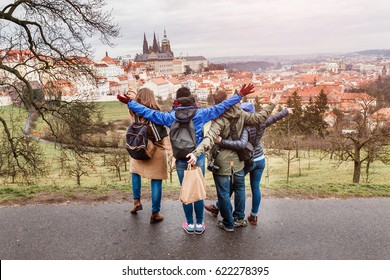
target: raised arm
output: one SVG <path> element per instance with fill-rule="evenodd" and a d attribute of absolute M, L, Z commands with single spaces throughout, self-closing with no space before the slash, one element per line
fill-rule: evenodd
<path fill-rule="evenodd" d="M 130 101 L 128 104 L 128 108 L 134 112 L 138 114 L 144 118 L 148 119 L 154 123 L 157 124 L 161 125 L 165 125 L 169 127 L 171 126 L 174 119 L 171 113 L 163 112 L 156 110 L 151 109 L 134 101 Z"/>
<path fill-rule="evenodd" d="M 201 109 L 202 119 L 203 119 L 205 123 L 222 115 L 225 111 L 229 109 L 233 106 L 241 101 L 242 97 L 254 92 L 254 86 L 251 84 L 247 84 L 249 85 L 244 84 L 241 88 L 239 92 L 228 99 L 218 104 L 206 109 Z"/>
<path fill-rule="evenodd" d="M 287 109 L 283 109 L 283 110 L 279 112 L 276 114 L 272 115 L 269 117 L 267 119 L 264 123 L 265 126 L 267 127 L 273 124 L 279 120 L 285 117 L 289 114 L 289 110 Z"/>
<path fill-rule="evenodd" d="M 263 123 L 269 116 L 272 112 L 275 106 L 279 103 L 280 97 L 279 95 L 270 100 L 270 104 L 264 107 L 262 111 L 255 113 L 250 114 L 246 112 L 244 112 L 244 124 L 247 125 L 255 125 Z"/>
<path fill-rule="evenodd" d="M 125 95 L 117 95 L 117 99 L 128 106 L 129 110 L 131 110 L 144 118 L 148 119 L 154 123 L 156 124 L 163 125 L 170 127 L 174 119 L 173 115 L 171 113 L 167 113 L 156 110 L 151 109 L 132 100 L 129 96 Z"/>

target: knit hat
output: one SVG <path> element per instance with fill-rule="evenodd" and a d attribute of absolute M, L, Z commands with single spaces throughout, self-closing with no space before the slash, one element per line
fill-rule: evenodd
<path fill-rule="evenodd" d="M 187 97 L 191 96 L 191 93 L 189 88 L 185 87 L 182 87 L 178 89 L 176 93 L 176 98 Z"/>
<path fill-rule="evenodd" d="M 241 104 L 241 108 L 245 111 L 250 113 L 254 113 L 255 109 L 253 103 L 247 102 L 245 102 Z"/>

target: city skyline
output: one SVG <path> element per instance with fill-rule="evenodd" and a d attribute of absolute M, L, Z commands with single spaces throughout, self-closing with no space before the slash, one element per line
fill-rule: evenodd
<path fill-rule="evenodd" d="M 112 16 L 121 29 L 121 37 L 114 40 L 115 48 L 101 44 L 96 38 L 91 42 L 96 51 L 94 55 L 97 59 L 103 57 L 106 51 L 113 57 L 130 54 L 133 58 L 136 53 L 142 53 L 142 45 L 144 32 L 148 41 L 152 41 L 154 32 L 161 42 L 165 28 L 175 56 L 183 55 L 213 57 L 253 55 L 293 55 L 319 53 L 353 52 L 369 49 L 390 49 L 390 16 L 390 3 L 386 0 L 371 1 L 365 0 L 322 1 L 318 0 L 296 0 L 293 5 L 289 0 L 275 0 L 243 1 L 233 0 L 227 1 L 217 0 L 210 2 L 205 0 L 191 1 L 179 1 L 175 0 L 165 1 L 147 0 L 135 3 L 122 0 L 108 2 L 106 8 L 112 11 Z"/>

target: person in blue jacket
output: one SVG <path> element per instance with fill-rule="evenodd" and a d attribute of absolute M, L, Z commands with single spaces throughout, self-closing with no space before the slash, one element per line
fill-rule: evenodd
<path fill-rule="evenodd" d="M 252 206 L 250 215 L 248 217 L 248 221 L 253 225 L 257 225 L 258 219 L 258 213 L 261 201 L 261 194 L 260 183 L 262 175 L 266 165 L 265 158 L 261 142 L 265 129 L 279 120 L 294 112 L 290 107 L 270 116 L 262 123 L 256 126 L 246 126 L 243 131 L 239 140 L 226 140 L 219 137 L 214 141 L 222 147 L 238 151 L 244 149 L 249 141 L 254 148 L 253 163 L 245 163 L 244 171 L 245 177 L 249 172 L 250 178 L 250 182 L 252 194 Z M 219 214 L 219 206 L 217 201 L 216 203 L 205 206 L 205 209 L 211 213 L 215 217 Z M 253 103 L 247 102 L 241 103 L 241 107 L 245 112 L 254 113 L 255 109 Z"/>
<path fill-rule="evenodd" d="M 169 127 L 182 116 L 189 115 L 193 115 L 192 120 L 194 125 L 197 145 L 203 140 L 203 126 L 208 122 L 222 115 L 227 110 L 241 101 L 242 97 L 254 92 L 254 86 L 251 84 L 246 85 L 244 84 L 238 93 L 217 105 L 207 108 L 199 108 L 195 102 L 195 98 L 187 87 L 182 87 L 177 90 L 176 97 L 173 110 L 169 112 L 162 112 L 148 108 L 134 101 L 128 95 L 117 95 L 118 100 L 128 105 L 129 110 L 159 125 L 164 125 Z M 182 206 L 185 214 L 186 219 L 183 223 L 182 228 L 189 234 L 201 234 L 205 231 L 205 226 L 203 222 L 204 208 L 204 199 L 193 203 Z M 176 159 L 176 169 L 181 186 L 184 175 L 184 172 L 187 168 L 188 164 L 186 160 Z M 197 159 L 196 166 L 200 167 L 204 176 L 205 170 L 205 156 L 203 155 Z M 195 209 L 196 223 L 194 222 L 193 215 Z"/>

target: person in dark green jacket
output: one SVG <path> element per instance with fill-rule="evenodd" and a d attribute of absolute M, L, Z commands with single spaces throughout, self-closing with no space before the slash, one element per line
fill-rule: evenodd
<path fill-rule="evenodd" d="M 267 120 L 259 125 L 255 126 L 249 126 L 245 127 L 239 140 L 232 140 L 222 139 L 219 135 L 215 142 L 222 147 L 236 150 L 238 153 L 245 148 L 248 142 L 251 143 L 254 149 L 253 154 L 253 160 L 251 163 L 245 162 L 244 172 L 245 176 L 249 173 L 250 179 L 250 183 L 252 194 L 252 207 L 250 215 L 248 217 L 248 221 L 253 225 L 257 225 L 258 216 L 261 200 L 261 196 L 260 181 L 266 164 L 265 157 L 261 143 L 261 138 L 263 137 L 265 129 L 279 120 L 285 117 L 293 112 L 291 108 L 287 108 L 267 118 Z M 205 205 L 205 209 L 209 211 L 214 217 L 218 217 L 219 209 L 218 203 L 215 204 Z M 245 111 L 253 114 L 255 111 L 253 103 L 246 102 L 241 104 L 241 108 Z"/>
<path fill-rule="evenodd" d="M 219 152 L 214 160 L 214 164 L 220 168 L 213 170 L 214 181 L 216 186 L 220 211 L 223 220 L 218 222 L 217 226 L 229 232 L 235 231 L 233 227 L 246 226 L 245 215 L 245 197 L 244 170 L 244 162 L 240 160 L 237 151 L 229 149 L 218 147 Z M 188 162 L 192 164 L 196 162 L 197 158 L 202 155 L 213 147 L 216 138 L 220 135 L 222 139 L 231 139 L 230 123 L 229 119 L 233 118 L 237 118 L 236 127 L 236 132 L 241 136 L 244 126 L 260 124 L 266 120 L 280 99 L 280 95 L 271 99 L 270 104 L 264 107 L 264 109 L 260 112 L 252 114 L 243 111 L 238 104 L 229 109 L 220 117 L 212 121 L 211 127 L 203 140 L 192 153 L 188 154 Z M 220 90 L 214 96 L 214 100 L 216 104 L 226 100 L 227 96 L 226 91 Z M 230 190 L 232 186 L 234 194 L 234 200 L 235 208 L 233 212 L 230 200 Z"/>

